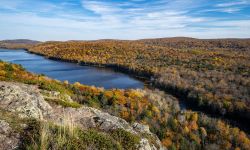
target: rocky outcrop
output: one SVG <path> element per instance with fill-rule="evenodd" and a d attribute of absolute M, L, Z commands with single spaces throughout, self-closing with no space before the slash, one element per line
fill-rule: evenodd
<path fill-rule="evenodd" d="M 120 128 L 132 133 L 137 133 L 130 125 L 130 124 L 123 119 L 116 117 L 104 112 L 100 111 L 100 110 L 89 107 L 83 106 L 80 108 L 63 108 L 59 106 L 53 109 L 53 113 L 47 117 L 47 120 L 52 120 L 57 123 L 60 124 L 64 124 L 73 123 L 73 124 L 81 127 L 82 128 L 98 128 L 104 131 L 109 131 L 115 129 Z"/>
<path fill-rule="evenodd" d="M 144 125 L 136 122 L 132 125 L 134 129 L 135 130 L 139 132 L 151 134 L 150 129 L 149 131 L 149 126 L 148 125 Z"/>
<path fill-rule="evenodd" d="M 155 140 L 154 144 L 149 142 L 149 140 L 145 138 L 141 138 L 140 145 L 138 145 L 138 149 L 143 150 L 150 150 L 163 149 L 159 140 L 156 136 L 149 131 L 149 127 L 147 125 L 143 125 L 138 123 L 134 123 L 132 126 L 127 122 L 123 119 L 111 115 L 94 108 L 82 106 L 81 108 L 63 108 L 59 106 L 53 108 L 53 113 L 46 118 L 46 119 L 54 122 L 60 125 L 77 126 L 82 128 L 83 129 L 93 128 L 97 128 L 103 131 L 107 132 L 111 131 L 115 129 L 124 129 L 124 130 L 137 135 L 147 134 L 152 137 L 151 138 L 155 139 Z"/>
<path fill-rule="evenodd" d="M 38 119 L 42 119 L 44 115 L 45 115 L 49 114 L 52 109 L 52 107 L 45 101 L 44 100 L 37 87 L 23 84 L 15 83 L 4 82 L 0 82 L 0 108 L 12 112 L 17 112 L 19 115 L 19 117 L 30 117 Z"/>
<path fill-rule="evenodd" d="M 55 105 L 51 105 L 45 101 L 43 96 L 40 90 L 35 86 L 28 85 L 17 83 L 4 82 L 0 82 L 0 108 L 8 111 L 18 113 L 20 117 L 26 117 L 38 119 L 47 121 L 52 122 L 59 125 L 64 125 L 77 126 L 83 129 L 93 128 L 97 128 L 103 131 L 108 132 L 114 129 L 120 128 L 134 134 L 141 135 L 145 134 L 150 135 L 155 139 L 155 143 L 150 143 L 148 139 L 142 137 L 139 146 L 138 144 L 138 149 L 143 150 L 162 149 L 159 139 L 150 132 L 148 126 L 137 123 L 131 125 L 123 119 L 111 115 L 94 108 L 83 106 L 79 108 L 65 108 L 61 106 Z M 11 140 L 11 136 L 6 136 L 9 129 L 8 127 L 8 123 L 4 121 L 1 123 L 6 134 L 0 136 L 0 143 L 2 138 L 4 142 L 7 141 L 11 141 L 6 144 L 11 143 L 16 143 L 17 139 Z M 9 144 L 13 146 L 16 144 Z M 1 150 L 2 145 L 0 145 Z M 9 139 L 5 139 L 8 137 Z"/>

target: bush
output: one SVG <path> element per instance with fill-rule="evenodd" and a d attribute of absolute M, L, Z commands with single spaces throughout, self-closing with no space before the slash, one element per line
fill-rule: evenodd
<path fill-rule="evenodd" d="M 122 129 L 115 129 L 117 130 L 113 130 L 111 134 L 111 136 L 115 139 L 120 143 L 121 143 L 122 147 L 127 150 L 131 150 L 136 149 L 136 147 L 139 143 L 140 142 L 140 138 L 138 136 L 134 135 L 133 134 L 126 131 Z"/>
<path fill-rule="evenodd" d="M 67 88 L 67 86 L 66 88 L 63 84 L 59 83 L 55 82 L 57 81 L 43 81 L 39 83 L 39 88 L 42 89 L 50 91 L 58 91 L 58 92 L 67 94 L 71 95 L 70 89 L 69 91 Z"/>
<path fill-rule="evenodd" d="M 21 148 L 23 149 L 32 150 L 36 149 L 37 150 L 54 149 L 63 150 L 67 150 L 90 149 L 107 149 L 107 150 L 111 149 L 118 150 L 122 149 L 121 145 L 117 142 L 111 137 L 108 134 L 104 133 L 94 130 L 89 130 L 83 131 L 77 128 L 73 128 L 73 134 L 70 130 L 69 127 L 65 126 L 59 126 L 48 123 L 43 123 L 39 124 L 33 124 L 33 126 L 30 126 L 28 132 L 26 132 L 25 137 L 27 138 L 23 139 L 23 140 Z"/>
<path fill-rule="evenodd" d="M 94 130 L 90 130 L 88 131 L 80 132 L 79 139 L 80 137 L 81 142 L 89 148 L 91 149 L 90 145 L 91 146 L 94 146 L 91 148 L 96 149 L 105 149 L 109 150 L 114 149 L 122 149 L 121 145 L 118 143 L 108 135 L 103 133 L 98 132 Z"/>
<path fill-rule="evenodd" d="M 13 72 L 14 70 L 14 69 L 11 63 L 7 63 L 6 65 L 5 63 L 5 70 L 9 72 Z"/>
<path fill-rule="evenodd" d="M 6 78 L 8 79 L 12 79 L 13 77 L 13 73 L 14 69 L 12 65 L 13 64 L 8 63 L 6 65 L 5 63 L 5 68 L 4 68 L 6 72 Z"/>
<path fill-rule="evenodd" d="M 47 98 L 45 98 L 46 101 L 54 103 L 58 105 L 60 105 L 64 107 L 65 107 L 80 108 L 81 106 L 79 103 L 75 102 L 71 102 L 59 99 Z"/>

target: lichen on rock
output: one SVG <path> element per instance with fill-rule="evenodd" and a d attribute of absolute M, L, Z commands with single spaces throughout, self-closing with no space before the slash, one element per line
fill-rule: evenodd
<path fill-rule="evenodd" d="M 52 107 L 47 103 L 39 92 L 38 88 L 35 86 L 27 85 L 18 83 L 6 82 L 0 82 L 0 108 L 13 112 L 18 112 L 20 118 L 21 117 L 30 117 L 38 119 L 43 119 L 43 116 L 48 114 L 52 109 Z"/>

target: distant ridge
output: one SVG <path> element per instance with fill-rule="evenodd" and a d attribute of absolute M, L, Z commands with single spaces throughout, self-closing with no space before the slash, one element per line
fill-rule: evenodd
<path fill-rule="evenodd" d="M 115 39 L 106 39 L 88 40 L 71 40 L 65 41 L 53 40 L 49 40 L 45 42 L 83 42 L 100 41 L 159 41 L 163 40 L 170 41 L 174 40 L 175 41 L 189 41 L 193 40 L 208 41 L 213 41 L 236 40 L 250 40 L 250 38 L 227 38 L 209 39 L 196 38 L 188 37 L 164 37 L 160 38 L 146 38 L 134 40 Z M 0 42 L 15 44 L 35 44 L 42 43 L 41 41 L 26 39 L 9 39 L 5 40 L 0 40 Z"/>
<path fill-rule="evenodd" d="M 161 38 L 147 38 L 135 40 L 135 41 L 146 40 L 250 40 L 250 38 L 221 38 L 207 39 L 198 38 L 186 37 L 163 37 Z"/>
<path fill-rule="evenodd" d="M 200 48 L 205 49 L 224 48 L 238 49 L 245 50 L 249 50 L 250 48 L 250 40 L 249 38 L 247 39 L 229 38 L 225 39 L 200 39 L 185 37 L 173 37 L 171 38 L 163 38 L 145 39 L 137 40 L 138 43 L 155 46 L 160 46 L 172 48 L 186 48 L 184 49 L 191 48 Z"/>
<path fill-rule="evenodd" d="M 0 47 L 3 48 L 9 48 L 18 49 L 20 48 L 27 49 L 41 43 L 52 43 L 50 44 L 57 43 L 83 43 L 87 42 L 102 43 L 121 43 L 138 44 L 150 46 L 158 46 L 172 48 L 190 49 L 191 48 L 207 49 L 222 48 L 226 48 L 242 50 L 250 50 L 250 39 L 248 38 L 243 39 L 237 38 L 214 39 L 200 39 L 189 37 L 167 37 L 165 38 L 153 38 L 149 39 L 129 40 L 110 39 L 88 40 L 80 40 L 58 41 L 50 41 L 42 42 L 34 40 L 25 39 L 21 39 L 7 40 L 0 41 Z"/>
<path fill-rule="evenodd" d="M 0 41 L 0 48 L 18 49 L 27 49 L 37 44 L 41 43 L 43 42 L 33 40 L 25 39 L 15 39 L 13 40 L 6 40 Z"/>
<path fill-rule="evenodd" d="M 2 40 L 2 42 L 13 44 L 35 44 L 42 43 L 40 41 L 25 39 L 16 39 L 12 40 Z"/>

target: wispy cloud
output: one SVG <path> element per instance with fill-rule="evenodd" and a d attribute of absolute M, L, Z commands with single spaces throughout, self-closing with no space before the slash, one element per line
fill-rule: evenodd
<path fill-rule="evenodd" d="M 224 3 L 220 3 L 215 6 L 219 7 L 229 7 L 234 6 L 245 5 L 250 3 L 250 1 L 246 0 L 243 0 L 239 1 L 232 1 Z"/>
<path fill-rule="evenodd" d="M 250 7 L 249 0 L 233 0 L 229 2 L 225 0 L 218 1 L 200 0 L 199 1 L 193 0 L 129 0 L 125 1 L 121 0 L 109 0 L 105 1 L 99 0 L 76 0 L 72 1 L 64 0 L 57 2 L 46 0 L 41 1 L 27 0 L 2 0 L 0 7 L 0 18 L 1 39 L 10 38 L 29 38 L 41 40 L 58 40 L 81 39 L 92 39 L 109 38 L 132 39 L 158 37 L 177 36 L 190 36 L 202 38 L 213 38 L 230 36 L 231 37 L 250 37 L 250 18 L 249 14 Z"/>
<path fill-rule="evenodd" d="M 185 9 L 181 9 L 183 4 L 179 6 L 180 0 L 173 1 L 161 0 L 156 2 L 152 2 L 149 8 L 149 3 L 145 3 L 142 5 L 138 5 L 132 2 L 142 2 L 140 1 L 133 1 L 120 3 L 110 2 L 106 2 L 92 1 L 82 0 L 82 4 L 85 9 L 89 10 L 98 15 L 102 20 L 104 24 L 108 24 L 109 26 L 113 26 L 115 22 L 116 27 L 122 27 L 120 28 L 129 27 L 136 29 L 163 29 L 178 28 L 182 28 L 191 23 L 204 21 L 204 19 L 200 17 L 194 17 L 187 15 L 188 11 Z M 175 6 L 172 9 L 171 6 Z"/>
<path fill-rule="evenodd" d="M 242 8 L 238 8 L 234 7 L 228 8 L 224 7 L 226 8 L 218 8 L 206 9 L 199 12 L 217 12 L 230 13 L 234 13 L 239 12 L 243 9 Z"/>
<path fill-rule="evenodd" d="M 207 11 L 223 12 L 226 13 L 234 13 L 239 12 L 245 8 L 250 6 L 248 6 L 250 3 L 250 1 L 248 0 L 240 0 L 238 1 L 232 1 L 221 3 L 216 4 L 214 9 L 208 9 Z"/>

